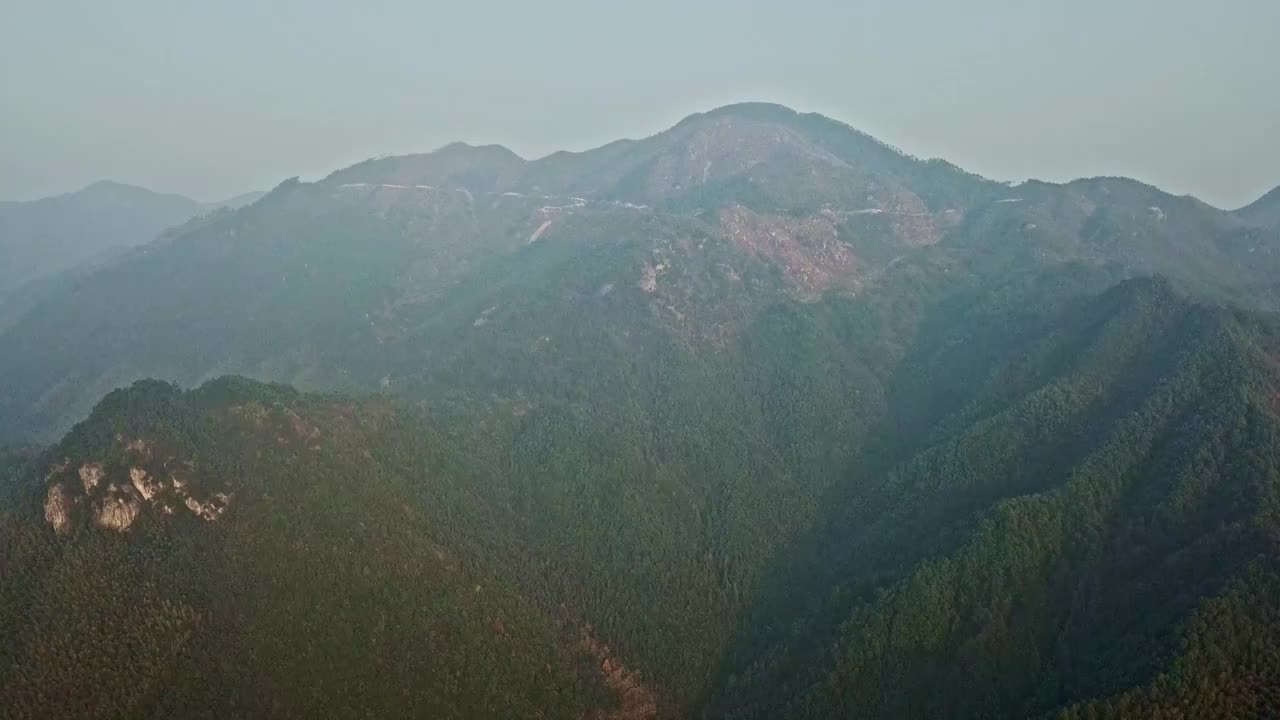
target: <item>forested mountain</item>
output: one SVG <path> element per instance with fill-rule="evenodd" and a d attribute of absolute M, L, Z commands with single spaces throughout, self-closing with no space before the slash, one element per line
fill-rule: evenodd
<path fill-rule="evenodd" d="M 77 266 L 111 252 L 145 243 L 167 228 L 181 223 L 196 215 L 225 207 L 234 209 L 254 202 L 262 194 L 249 193 L 221 202 L 204 204 L 176 194 L 160 194 L 138 187 L 102 180 L 76 192 L 33 201 L 0 203 L 0 256 L 6 260 L 0 268 L 0 302 L 11 301 L 23 286 Z"/>
<path fill-rule="evenodd" d="M 1266 717 L 1280 712 L 1280 504 L 1280 340 L 1275 319 L 1280 242 L 1276 230 L 1124 178 L 1005 186 L 937 161 L 918 161 L 828 118 L 749 104 L 693 116 L 657 136 L 529 162 L 499 147 L 449 146 L 431 154 L 369 160 L 314 183 L 287 181 L 250 207 L 199 218 L 63 286 L 0 335 L 0 437 L 55 444 L 0 455 L 5 588 L 0 593 L 0 705 L 18 717 L 349 717 L 780 718 Z M 221 374 L 292 383 L 314 394 Z"/>
<path fill-rule="evenodd" d="M 728 717 L 1090 717 L 1265 716 L 1280 704 L 1276 589 L 1280 460 L 1275 329 L 1228 312 L 1190 307 L 1161 284 L 1141 281 L 1122 285 L 1044 325 L 997 326 L 986 302 L 967 314 L 988 341 L 1008 350 L 1011 333 L 1026 338 L 1013 356 L 994 357 L 986 344 L 973 359 L 972 330 L 950 330 L 903 366 L 903 376 L 928 394 L 892 393 L 873 448 L 828 502 L 835 508 L 801 552 L 782 563 L 774 594 L 764 593 L 735 642 L 713 715 Z M 937 385 L 954 388 L 938 404 Z"/>
<path fill-rule="evenodd" d="M 52 452 L 70 454 L 51 478 L 67 518 L 59 541 L 5 514 L 3 531 L 9 554 L 5 590 L 3 695 L 12 714 L 35 717 L 317 717 L 390 717 L 409 708 L 430 717 L 581 717 L 584 710 L 615 706 L 628 680 L 599 671 L 609 652 L 579 619 L 532 593 L 534 566 L 508 535 L 511 526 L 467 495 L 467 477 L 421 428 L 402 424 L 386 404 L 303 400 L 285 389 L 220 382 L 184 396 L 163 384 L 142 384 L 108 397 L 96 413 Z M 44 512 L 51 517 L 60 510 L 50 500 Z M 124 538 L 102 528 L 128 529 Z"/>

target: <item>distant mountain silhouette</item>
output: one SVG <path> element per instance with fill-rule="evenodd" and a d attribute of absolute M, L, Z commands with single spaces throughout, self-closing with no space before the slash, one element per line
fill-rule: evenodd
<path fill-rule="evenodd" d="M 109 252 L 147 242 L 166 228 L 179 224 L 198 214 L 222 207 L 236 208 L 254 201 L 262 194 L 250 193 L 223 202 L 203 204 L 177 194 L 160 194 L 138 187 L 110 181 L 100 181 L 76 192 L 33 201 L 0 203 L 0 254 L 6 261 L 0 269 L 0 300 L 27 283 L 43 279 Z"/>

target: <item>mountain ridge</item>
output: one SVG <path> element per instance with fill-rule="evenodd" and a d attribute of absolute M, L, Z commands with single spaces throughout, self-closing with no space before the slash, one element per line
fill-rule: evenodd
<path fill-rule="evenodd" d="M 617 139 L 597 147 L 580 150 L 555 150 L 539 157 L 525 158 L 500 143 L 471 143 L 455 141 L 428 152 L 403 155 L 391 154 L 368 159 L 329 174 L 324 181 L 357 166 L 401 158 L 425 159 L 442 151 L 472 150 L 499 151 L 521 161 L 523 165 L 535 167 L 582 160 L 584 156 L 599 155 L 608 157 L 624 149 L 631 149 L 703 122 L 727 118 L 761 121 L 790 126 L 824 126 L 849 132 L 886 157 L 912 161 L 926 165 L 942 166 L 983 181 L 1015 188 L 1022 184 L 1031 183 L 1067 186 L 1080 182 L 1104 180 L 1122 180 L 1154 189 L 1152 184 L 1127 176 L 1094 176 L 1054 182 L 1031 177 L 1017 184 L 987 178 L 965 171 L 944 158 L 921 158 L 893 145 L 880 140 L 844 122 L 816 112 L 799 111 L 782 104 L 765 101 L 740 101 L 719 106 L 710 110 L 688 114 L 669 127 L 643 137 Z M 1225 211 L 1205 203 L 1219 212 L 1239 213 L 1245 210 Z"/>
<path fill-rule="evenodd" d="M 519 275 L 518 262 L 547 271 L 625 246 L 625 281 L 604 265 L 594 293 L 632 288 L 595 304 L 626 297 L 632 312 L 659 300 L 650 323 L 688 339 L 730 338 L 773 298 L 819 299 L 824 293 L 866 293 L 895 265 L 943 262 L 983 275 L 1071 260 L 1120 264 L 1136 274 L 1165 274 L 1210 300 L 1280 308 L 1280 232 L 1246 225 L 1234 216 L 1134 181 L 1102 178 L 1059 185 L 1032 181 L 1012 188 L 977 177 L 945 163 L 917 161 L 834 120 L 772 106 L 747 105 L 700 113 L 644 140 L 613 143 L 585 153 L 527 161 L 499 146 L 451 145 L 433 153 L 374 159 L 342 169 L 317 182 L 286 181 L 252 205 L 175 228 L 162 238 L 68 284 L 58 282 L 12 313 L 2 342 L 31 350 L 0 357 L 0 369 L 14 379 L 9 394 L 0 396 L 0 438 L 29 439 L 65 429 L 109 389 L 150 375 L 189 384 L 227 371 L 300 384 L 306 389 L 378 390 L 417 375 L 413 353 L 430 351 L 432 333 L 479 336 L 491 310 Z M 190 325 L 172 323 L 174 308 L 218 331 L 218 338 L 187 337 Z M 320 351 L 337 341 L 325 327 L 342 328 L 346 350 Z M 73 348 L 89 336 L 101 350 L 86 357 Z M 198 269 L 222 268 L 216 282 Z M 240 316 L 256 318 L 237 331 Z M 144 339 L 133 348 L 123 338 Z"/>
<path fill-rule="evenodd" d="M 837 298 L 780 306 L 756 320 L 742 360 L 687 357 L 649 378 L 595 356 L 605 378 L 582 377 L 581 419 L 535 395 L 513 409 L 458 424 L 438 407 L 424 417 L 391 400 L 301 395 L 287 388 L 227 377 L 186 392 L 152 381 L 114 392 L 82 423 L 26 470 L 28 499 L 0 510 L 0 527 L 16 567 L 0 603 L 41 598 L 32 622 L 0 626 L 16 656 L 0 666 L 0 699 L 62 716 L 116 686 L 137 713 L 228 712 L 227 699 L 299 718 L 321 706 L 334 717 L 429 708 L 446 717 L 541 713 L 554 717 L 933 717 L 940 706 L 959 717 L 1122 717 L 1189 702 L 1208 718 L 1229 705 L 1220 695 L 1178 700 L 1216 670 L 1257 679 L 1229 700 L 1272 708 L 1265 689 L 1280 673 L 1275 653 L 1253 660 L 1205 612 L 1262 613 L 1250 626 L 1257 638 L 1280 637 L 1265 591 L 1280 579 L 1268 550 L 1280 536 L 1267 514 L 1280 504 L 1272 448 L 1279 447 L 1277 328 L 1245 312 L 1194 305 L 1167 281 L 1138 279 L 1111 285 L 1081 266 L 973 290 L 962 303 L 943 284 L 892 333 L 906 343 L 865 346 L 856 328 L 922 295 L 904 284 L 866 309 Z M 96 648 L 91 665 L 64 665 L 67 655 L 38 652 L 67 627 L 77 628 L 71 648 Z M 290 672 L 329 678 L 319 694 L 286 690 Z M 87 622 L 120 605 L 149 618 L 146 624 Z M 652 403 L 649 420 L 617 413 L 637 390 Z M 296 604 L 296 589 L 330 576 L 311 611 Z M 175 668 L 161 693 L 148 692 L 151 662 Z M 50 505 L 69 508 L 69 533 L 55 535 Z M 484 668 L 460 693 L 446 684 L 465 668 Z M 411 649 L 442 632 L 449 637 L 430 658 Z M 723 429 L 709 445 L 681 417 Z M 410 642 L 385 644 L 383 617 L 391 619 Z M 921 388 L 926 395 L 878 392 L 882 382 Z M 171 494 L 182 491 L 198 499 L 167 514 Z M 942 336 L 916 334 L 912 325 L 948 327 Z M 357 668 L 368 663 L 398 668 L 364 676 Z M 208 514 L 202 492 L 226 495 Z M 38 677 L 67 678 L 56 695 Z M 634 453 L 636 441 L 662 448 L 661 454 Z M 1065 612 L 1068 630 L 1042 635 Z M 225 617 L 254 628 L 236 635 Z M 401 671 L 420 677 L 400 691 Z"/>

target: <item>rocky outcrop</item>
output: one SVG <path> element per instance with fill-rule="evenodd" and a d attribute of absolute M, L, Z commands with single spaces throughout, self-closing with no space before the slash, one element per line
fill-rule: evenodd
<path fill-rule="evenodd" d="M 640 280 L 637 285 L 642 291 L 651 294 L 657 291 L 657 278 L 659 269 L 646 262 L 643 269 Z"/>
<path fill-rule="evenodd" d="M 129 472 L 131 483 L 143 500 L 149 501 L 165 488 L 163 483 L 151 477 L 146 470 L 138 467 L 132 467 Z"/>
<path fill-rule="evenodd" d="M 142 504 L 131 489 L 113 485 L 108 488 L 108 492 L 94 503 L 94 523 L 97 527 L 122 532 L 129 529 L 141 513 L 142 509 Z"/>
<path fill-rule="evenodd" d="M 188 509 L 197 516 L 207 521 L 214 521 L 223 515 L 229 507 L 231 500 L 231 496 L 224 493 L 216 493 L 210 500 L 202 501 L 190 496 L 184 497 L 184 503 Z"/>
<path fill-rule="evenodd" d="M 721 224 L 729 238 L 742 249 L 781 269 L 790 284 L 803 299 L 815 299 L 825 290 L 835 287 L 853 288 L 858 285 L 858 263 L 850 247 L 841 240 L 836 224 L 829 216 L 802 218 L 758 214 L 742 206 L 735 206 L 722 211 L 720 215 Z"/>
<path fill-rule="evenodd" d="M 98 528 L 119 532 L 130 531 L 145 514 L 162 520 L 187 512 L 207 522 L 221 519 L 232 504 L 232 494 L 223 485 L 200 477 L 192 460 L 164 454 L 163 449 L 142 439 L 116 436 L 115 445 L 124 451 L 125 467 L 102 460 L 90 459 L 74 462 L 69 459 L 51 466 L 45 480 L 49 483 L 44 505 L 45 521 L 60 535 L 70 532 L 77 522 L 87 522 Z M 305 425 L 295 415 L 294 430 L 304 437 L 314 437 L 316 430 Z"/>
<path fill-rule="evenodd" d="M 79 469 L 78 473 L 86 495 L 92 492 L 100 483 L 104 475 L 102 464 L 96 463 L 82 465 Z"/>
<path fill-rule="evenodd" d="M 55 483 L 49 488 L 44 505 L 45 518 L 57 534 L 66 534 L 71 529 L 71 510 L 73 502 L 62 483 Z"/>

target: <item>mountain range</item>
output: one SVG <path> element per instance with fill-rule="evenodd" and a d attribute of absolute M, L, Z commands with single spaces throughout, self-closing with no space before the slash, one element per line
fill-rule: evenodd
<path fill-rule="evenodd" d="M 7 260 L 0 272 L 0 328 L 7 325 L 2 318 L 20 314 L 33 304 L 30 296 L 40 296 L 42 286 L 52 276 L 65 271 L 84 271 L 125 249 L 149 242 L 162 231 L 198 215 L 224 208 L 234 209 L 255 202 L 263 193 L 247 193 L 221 202 L 203 203 L 175 194 L 160 194 L 139 187 L 108 181 L 100 181 L 75 192 L 28 202 L 0 202 L 0 255 Z M 17 301 L 22 310 L 6 307 L 6 301 Z"/>
<path fill-rule="evenodd" d="M 650 138 L 528 161 L 499 146 L 450 145 L 428 154 L 371 159 L 312 182 L 290 179 L 248 206 L 198 216 L 83 272 L 59 274 L 0 334 L 0 438 L 14 447 L 0 456 L 0 538 L 7 549 L 0 606 L 0 705 L 19 717 L 206 717 L 981 718 L 1265 717 L 1280 712 L 1280 239 L 1273 194 L 1232 213 L 1122 177 L 1008 185 L 907 155 L 833 119 L 749 103 L 697 114 Z"/>

